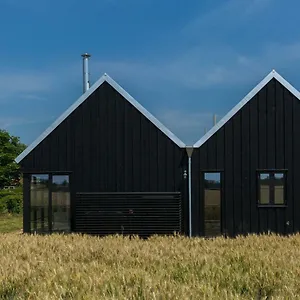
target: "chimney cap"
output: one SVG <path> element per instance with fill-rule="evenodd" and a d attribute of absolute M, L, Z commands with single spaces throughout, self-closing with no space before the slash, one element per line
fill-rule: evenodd
<path fill-rule="evenodd" d="M 91 57 L 91 55 L 87 53 L 85 53 L 81 55 L 83 58 L 87 58 Z"/>

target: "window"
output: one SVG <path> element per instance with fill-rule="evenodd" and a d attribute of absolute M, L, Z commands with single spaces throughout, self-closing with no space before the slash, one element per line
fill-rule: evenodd
<path fill-rule="evenodd" d="M 267 206 L 271 205 L 280 206 L 284 206 L 286 203 L 285 191 L 286 187 L 286 173 L 282 171 L 263 171 L 258 173 L 258 204 L 262 206 Z"/>

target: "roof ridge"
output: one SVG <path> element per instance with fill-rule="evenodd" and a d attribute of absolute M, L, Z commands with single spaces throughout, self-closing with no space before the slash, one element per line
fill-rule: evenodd
<path fill-rule="evenodd" d="M 139 111 L 151 122 L 177 145 L 182 148 L 186 147 L 184 143 L 154 116 L 136 100 L 127 92 L 115 81 L 106 73 L 104 73 L 87 91 L 83 94 L 65 111 L 39 136 L 14 160 L 18 163 L 22 160 L 35 148 L 56 128 L 74 111 L 85 101 L 89 98 L 89 96 L 93 93 L 105 82 L 109 84 L 118 92 L 130 103 Z"/>
<path fill-rule="evenodd" d="M 297 90 L 277 72 L 273 69 L 269 74 L 250 91 L 247 95 L 228 112 L 219 122 L 215 125 L 203 136 L 192 146 L 196 148 L 201 146 L 214 134 L 230 120 L 243 106 L 247 103 L 266 85 L 274 78 L 279 82 L 287 89 L 296 97 L 300 100 L 300 92 Z"/>

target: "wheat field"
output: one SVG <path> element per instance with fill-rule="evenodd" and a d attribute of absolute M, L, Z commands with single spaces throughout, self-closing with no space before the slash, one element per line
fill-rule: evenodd
<path fill-rule="evenodd" d="M 147 240 L 112 237 L 100 238 L 88 236 L 72 235 L 31 236 L 14 233 L 0 235 L 1 244 L 0 251 L 0 299 L 173 299 L 300 299 L 300 235 L 288 237 L 280 237 L 273 235 L 240 237 L 233 239 L 218 238 L 209 240 L 176 236 L 172 237 L 153 237 Z"/>

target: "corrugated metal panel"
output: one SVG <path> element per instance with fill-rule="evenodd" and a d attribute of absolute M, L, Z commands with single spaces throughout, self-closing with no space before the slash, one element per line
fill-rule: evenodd
<path fill-rule="evenodd" d="M 106 235 L 113 234 L 136 235 L 147 237 L 154 234 L 161 234 L 168 235 L 177 232 L 182 232 L 181 219 L 181 193 L 76 193 L 76 227 L 75 231 L 89 234 Z"/>

